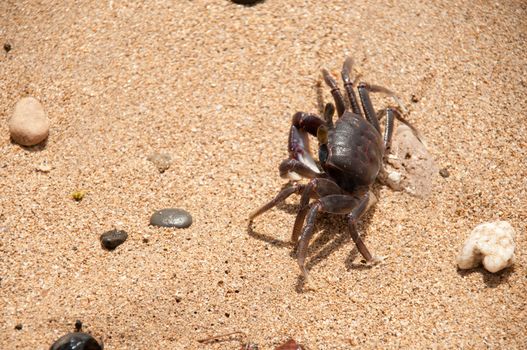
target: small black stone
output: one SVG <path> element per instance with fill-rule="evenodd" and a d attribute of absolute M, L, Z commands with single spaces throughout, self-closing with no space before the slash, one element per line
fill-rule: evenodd
<path fill-rule="evenodd" d="M 78 332 L 67 334 L 58 339 L 50 348 L 50 350 L 102 350 L 103 348 L 92 336 L 86 333 Z"/>
<path fill-rule="evenodd" d="M 115 229 L 106 232 L 102 234 L 100 238 L 102 246 L 107 249 L 109 250 L 113 250 L 114 249 L 120 245 L 125 242 L 128 237 L 128 235 L 125 231 L 121 230 L 117 230 Z"/>
<path fill-rule="evenodd" d="M 151 216 L 150 220 L 150 224 L 156 226 L 165 227 L 188 228 L 192 223 L 192 217 L 189 213 L 184 210 L 176 208 L 168 208 L 166 209 L 158 210 Z"/>
<path fill-rule="evenodd" d="M 263 2 L 263 0 L 233 0 L 231 1 L 237 4 L 250 5 L 252 5 L 261 2 Z"/>
<path fill-rule="evenodd" d="M 82 321 L 78 320 L 76 320 L 75 325 L 75 330 L 76 332 L 80 332 L 82 329 L 82 325 L 83 327 Z"/>
<path fill-rule="evenodd" d="M 9 53 L 7 52 L 11 51 L 12 47 L 10 43 L 4 43 L 3 47 L 6 53 Z"/>
<path fill-rule="evenodd" d="M 413 94 L 411 97 L 411 101 L 414 103 L 420 102 L 419 101 L 419 97 L 417 95 Z"/>
<path fill-rule="evenodd" d="M 446 178 L 450 176 L 450 174 L 447 168 L 442 168 L 444 169 L 439 170 L 439 174 L 444 178 Z"/>
<path fill-rule="evenodd" d="M 23 326 L 22 324 L 17 324 L 16 326 L 15 324 L 15 329 L 18 330 L 22 330 Z"/>

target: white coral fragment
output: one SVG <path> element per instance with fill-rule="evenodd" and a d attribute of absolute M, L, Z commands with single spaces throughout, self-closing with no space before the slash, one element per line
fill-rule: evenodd
<path fill-rule="evenodd" d="M 514 261 L 514 255 L 515 245 L 514 240 L 515 236 L 515 232 L 512 226 L 506 221 L 496 221 L 498 222 L 485 223 L 478 225 L 471 233 L 469 237 L 465 242 L 457 258 L 457 264 L 460 269 L 468 269 L 476 267 L 482 263 L 486 270 L 493 273 L 497 272 L 511 265 Z"/>

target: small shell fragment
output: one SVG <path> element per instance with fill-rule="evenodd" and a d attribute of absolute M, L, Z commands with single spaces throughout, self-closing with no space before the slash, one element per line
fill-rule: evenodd
<path fill-rule="evenodd" d="M 44 161 L 37 165 L 36 164 L 35 170 L 40 172 L 47 173 L 51 171 L 52 170 L 52 166 L 51 165 L 46 162 L 48 161 Z"/>

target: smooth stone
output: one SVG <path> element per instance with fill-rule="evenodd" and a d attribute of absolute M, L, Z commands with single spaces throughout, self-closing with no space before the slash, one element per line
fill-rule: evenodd
<path fill-rule="evenodd" d="M 49 133 L 49 122 L 45 112 L 42 106 L 38 100 L 32 97 L 26 97 L 19 100 L 15 106 L 13 113 L 8 123 L 11 138 L 16 143 L 23 146 L 32 146 L 40 143 L 48 137 Z"/>
<path fill-rule="evenodd" d="M 121 230 L 117 230 L 115 229 L 106 232 L 102 234 L 100 238 L 102 246 L 107 249 L 109 250 L 113 250 L 114 249 L 120 245 L 125 242 L 128 237 L 128 235 L 125 231 Z"/>
<path fill-rule="evenodd" d="M 166 209 L 158 210 L 151 216 L 150 220 L 150 224 L 156 226 L 165 227 L 188 228 L 192 223 L 192 217 L 189 213 L 184 210 L 176 208 L 168 208 Z"/>
<path fill-rule="evenodd" d="M 263 2 L 263 0 L 233 0 L 231 1 L 237 4 L 250 5 L 252 5 L 261 2 Z"/>
<path fill-rule="evenodd" d="M 58 339 L 50 348 L 50 350 L 102 350 L 103 348 L 92 336 L 86 333 L 80 332 L 76 332 L 67 334 Z"/>

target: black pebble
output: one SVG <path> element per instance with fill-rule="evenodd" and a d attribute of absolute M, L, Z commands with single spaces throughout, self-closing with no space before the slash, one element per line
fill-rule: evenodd
<path fill-rule="evenodd" d="M 125 242 L 128 237 L 128 235 L 125 231 L 121 230 L 117 230 L 115 229 L 106 232 L 102 234 L 100 238 L 102 246 L 107 249 L 109 250 L 113 250 L 114 249 L 120 245 Z"/>
<path fill-rule="evenodd" d="M 255 3 L 263 2 L 263 0 L 233 0 L 231 1 L 238 4 L 250 5 L 257 4 Z"/>
<path fill-rule="evenodd" d="M 12 47 L 11 44 L 7 43 L 4 43 L 3 47 L 6 53 L 9 53 L 7 52 L 11 51 Z"/>
<path fill-rule="evenodd" d="M 92 336 L 86 333 L 78 332 L 67 334 L 58 339 L 50 348 L 50 350 L 102 350 L 103 348 Z"/>
<path fill-rule="evenodd" d="M 22 330 L 23 326 L 22 324 L 17 324 L 16 326 L 15 324 L 15 329 L 18 330 Z"/>
<path fill-rule="evenodd" d="M 184 210 L 175 208 L 168 208 L 166 209 L 158 210 L 151 216 L 150 220 L 150 224 L 156 226 L 165 227 L 188 228 L 192 223 L 192 217 L 189 213 Z"/>
<path fill-rule="evenodd" d="M 444 169 L 439 170 L 439 174 L 444 178 L 446 178 L 450 176 L 450 174 L 447 168 L 442 168 Z"/>
<path fill-rule="evenodd" d="M 82 329 L 82 325 L 83 327 L 82 321 L 78 320 L 76 320 L 75 325 L 75 330 L 76 332 L 80 332 Z"/>

